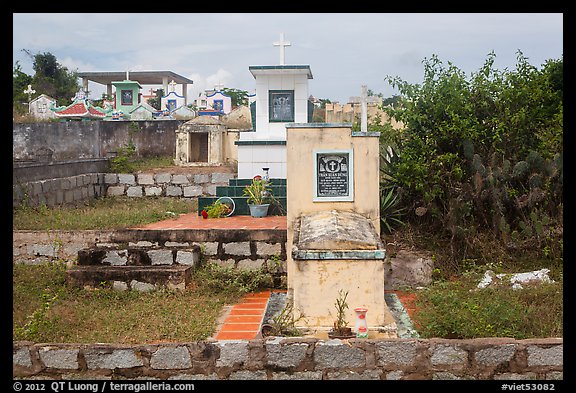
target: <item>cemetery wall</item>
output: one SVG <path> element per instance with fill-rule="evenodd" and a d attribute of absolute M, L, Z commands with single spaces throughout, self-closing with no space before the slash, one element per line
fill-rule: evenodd
<path fill-rule="evenodd" d="M 228 185 L 228 180 L 236 175 L 229 173 L 174 174 L 167 172 L 165 173 L 120 174 L 112 173 L 89 173 L 65 177 L 24 182 L 14 181 L 13 186 L 13 207 L 19 206 L 22 202 L 30 206 L 38 206 L 42 204 L 51 207 L 56 205 L 71 204 L 98 197 L 105 196 L 152 197 L 162 196 L 171 197 L 185 197 L 212 196 L 216 195 L 216 187 Z"/>
<path fill-rule="evenodd" d="M 73 160 L 53 162 L 36 162 L 14 163 L 12 172 L 14 184 L 40 180 L 68 177 L 82 174 L 86 174 L 102 172 L 108 172 L 110 165 L 109 159 L 103 158 L 93 158 L 95 159 Z"/>
<path fill-rule="evenodd" d="M 324 114 L 325 118 L 324 121 L 327 123 L 354 123 L 360 121 L 361 111 L 361 103 L 349 103 L 344 104 L 336 103 L 326 103 Z M 391 122 L 392 126 L 397 129 L 402 127 L 402 123 L 396 121 L 392 119 L 381 109 L 379 104 L 375 103 L 367 103 L 367 114 L 369 123 L 373 121 L 378 117 L 380 118 L 382 123 Z"/>
<path fill-rule="evenodd" d="M 127 146 L 130 141 L 135 144 L 137 157 L 145 157 L 161 155 L 173 156 L 175 152 L 175 130 L 185 121 L 179 120 L 166 120 L 162 121 L 79 121 L 57 122 L 13 123 L 13 160 L 33 160 L 48 149 L 52 152 L 52 160 L 56 161 L 92 158 L 103 158 L 113 156 L 118 149 Z"/>
<path fill-rule="evenodd" d="M 36 344 L 29 342 L 13 342 L 13 378 L 132 380 L 140 379 L 163 380 L 365 380 L 548 380 L 547 384 L 563 379 L 563 338 L 517 340 L 504 338 L 468 339 L 371 339 L 327 340 L 297 337 L 291 338 L 273 337 L 248 341 L 207 341 L 134 345 L 94 344 Z M 548 385 L 546 390 L 556 390 Z"/>

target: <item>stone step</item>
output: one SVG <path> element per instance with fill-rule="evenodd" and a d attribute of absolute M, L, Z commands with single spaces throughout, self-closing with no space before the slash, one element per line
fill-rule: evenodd
<path fill-rule="evenodd" d="M 178 265 L 146 266 L 114 266 L 92 265 L 90 266 L 74 266 L 68 269 L 66 273 L 66 279 L 67 283 L 75 287 L 86 288 L 111 288 L 119 290 L 130 290 L 147 291 L 164 288 L 184 290 L 190 281 L 194 266 Z"/>
<path fill-rule="evenodd" d="M 252 179 L 240 178 L 235 178 L 233 179 L 229 179 L 229 185 L 232 186 L 243 186 L 250 185 L 252 181 Z M 286 179 L 284 178 L 271 178 L 269 182 L 273 185 L 282 186 L 286 186 Z"/>
<path fill-rule="evenodd" d="M 149 247 L 128 247 L 124 248 L 114 247 L 95 247 L 82 249 L 78 251 L 78 265 L 83 266 L 145 266 L 168 265 L 176 264 L 190 266 L 196 266 L 200 260 L 200 246 L 195 244 L 191 246 L 181 247 L 147 248 Z"/>
<path fill-rule="evenodd" d="M 235 206 L 235 210 L 234 215 L 250 215 L 250 213 L 247 201 L 248 197 L 230 197 L 234 200 Z M 267 215 L 286 215 L 287 197 L 274 197 L 279 203 L 281 207 L 280 207 L 271 204 Z M 198 197 L 198 215 L 201 215 L 201 211 L 211 204 L 215 202 L 219 197 Z"/>
<path fill-rule="evenodd" d="M 246 186 L 244 185 L 232 185 L 228 186 L 216 186 L 216 196 L 219 197 L 223 196 L 236 197 L 240 197 L 244 196 L 244 190 Z M 274 197 L 286 197 L 286 185 L 271 185 L 270 189 Z"/>
<path fill-rule="evenodd" d="M 201 215 L 201 211 L 221 197 L 229 197 L 233 199 L 235 204 L 235 210 L 234 215 L 250 215 L 249 208 L 247 202 L 248 197 L 244 196 L 244 188 L 252 182 L 252 179 L 240 178 L 241 179 L 234 178 L 228 180 L 229 186 L 216 186 L 216 197 L 198 197 L 198 215 Z M 271 205 L 267 215 L 286 215 L 287 200 L 286 197 L 286 179 L 279 178 L 270 179 L 272 193 L 275 199 L 279 202 L 279 206 Z"/>

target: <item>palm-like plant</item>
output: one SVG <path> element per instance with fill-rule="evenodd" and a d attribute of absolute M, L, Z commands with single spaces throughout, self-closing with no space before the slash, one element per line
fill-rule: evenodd
<path fill-rule="evenodd" d="M 380 204 L 380 218 L 383 228 L 388 234 L 392 233 L 394 228 L 406 224 L 401 219 L 404 215 L 406 211 L 406 208 L 400 205 L 400 196 L 393 187 L 381 187 Z"/>

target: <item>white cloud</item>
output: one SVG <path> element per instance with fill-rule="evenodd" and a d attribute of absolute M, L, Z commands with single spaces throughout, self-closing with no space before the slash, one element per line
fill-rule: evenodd
<path fill-rule="evenodd" d="M 488 13 L 484 14 L 458 13 L 230 13 L 38 13 L 34 14 L 13 14 L 13 62 L 20 60 L 24 72 L 32 73 L 31 61 L 20 49 L 29 49 L 32 53 L 49 52 L 55 55 L 61 64 L 84 71 L 169 70 L 194 80 L 190 89 L 196 93 L 220 82 L 228 87 L 249 90 L 255 87 L 253 78 L 247 69 L 251 65 L 278 64 L 278 49 L 272 46 L 282 32 L 293 45 L 285 50 L 287 64 L 310 64 L 314 78 L 310 83 L 310 94 L 318 97 L 344 101 L 358 92 L 360 85 L 381 86 L 386 75 L 398 76 L 411 83 L 420 83 L 423 75 L 422 59 L 436 53 L 444 61 L 451 61 L 466 72 L 479 70 L 490 50 L 495 50 L 498 69 L 515 65 L 517 49 L 521 49 L 533 65 L 541 65 L 545 60 L 561 57 L 563 49 L 563 21 L 560 13 Z"/>

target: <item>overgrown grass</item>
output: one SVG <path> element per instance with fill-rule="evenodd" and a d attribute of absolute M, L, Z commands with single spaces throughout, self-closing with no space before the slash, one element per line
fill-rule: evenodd
<path fill-rule="evenodd" d="M 78 230 L 101 229 L 116 229 L 137 226 L 177 217 L 179 214 L 197 211 L 197 200 L 165 197 L 150 197 L 134 198 L 117 196 L 95 199 L 76 207 L 47 207 L 43 205 L 36 208 L 24 206 L 13 209 L 13 229 L 20 230 Z"/>
<path fill-rule="evenodd" d="M 563 337 L 563 280 L 552 283 L 544 283 L 515 290 L 508 287 L 500 287 L 480 289 L 475 288 L 481 278 L 480 273 L 464 274 L 456 280 L 441 280 L 418 292 L 416 304 L 418 309 L 415 319 L 415 328 L 423 338 L 441 337 L 446 338 L 511 337 L 518 339 L 550 337 Z"/>
<path fill-rule="evenodd" d="M 149 170 L 149 169 L 164 168 L 174 166 L 174 156 L 156 156 L 154 157 L 148 157 L 135 160 L 131 162 L 131 169 L 135 172 Z"/>
<path fill-rule="evenodd" d="M 83 343 L 103 342 L 112 343 L 150 343 L 162 341 L 192 341 L 206 339 L 215 333 L 218 318 L 225 304 L 235 303 L 243 293 L 265 287 L 266 283 L 258 273 L 244 273 L 230 285 L 225 286 L 224 291 L 210 283 L 224 281 L 230 274 L 226 268 L 214 268 L 209 264 L 195 271 L 192 284 L 184 291 L 161 290 L 145 293 L 134 291 L 120 292 L 105 288 L 93 290 L 76 289 L 68 286 L 65 281 L 65 263 L 50 263 L 39 265 L 13 264 L 13 339 L 40 342 Z"/>

